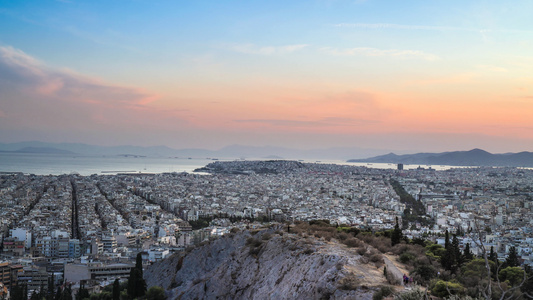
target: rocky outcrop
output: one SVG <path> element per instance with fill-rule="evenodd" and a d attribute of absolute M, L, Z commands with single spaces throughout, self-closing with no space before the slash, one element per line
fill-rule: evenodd
<path fill-rule="evenodd" d="M 175 255 L 148 268 L 145 272 L 145 278 L 149 286 L 159 285 L 165 289 L 170 299 L 370 299 L 379 285 L 386 284 L 382 270 L 362 258 L 351 249 L 341 244 L 319 240 L 311 236 L 304 237 L 281 231 L 278 227 L 254 232 L 239 232 L 222 237 L 194 249 L 187 254 Z"/>

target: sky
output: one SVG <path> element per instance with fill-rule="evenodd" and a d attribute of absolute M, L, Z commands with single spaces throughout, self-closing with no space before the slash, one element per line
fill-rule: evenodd
<path fill-rule="evenodd" d="M 481 148 L 494 153 L 533 151 L 533 1 L 375 1 L 371 0 L 207 1 L 112 0 L 0 1 L 0 143 L 38 140 L 46 142 L 78 142 L 99 145 L 128 145 L 218 149 L 227 145 L 278 146 L 301 149 L 343 147 L 385 149 L 400 153 L 465 150 Z"/>

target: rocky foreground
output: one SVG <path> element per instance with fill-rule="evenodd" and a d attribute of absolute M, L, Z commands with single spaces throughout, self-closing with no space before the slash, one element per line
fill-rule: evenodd
<path fill-rule="evenodd" d="M 351 299 L 372 299 L 373 294 L 380 286 L 388 284 L 383 272 L 382 264 L 372 263 L 367 256 L 358 254 L 355 249 L 336 242 L 317 238 L 313 236 L 290 234 L 278 227 L 268 229 L 238 232 L 211 241 L 184 254 L 176 255 L 150 266 L 144 273 L 149 287 L 157 285 L 162 286 L 167 292 L 169 299 Z M 385 261 L 389 270 L 397 268 L 385 256 Z"/>

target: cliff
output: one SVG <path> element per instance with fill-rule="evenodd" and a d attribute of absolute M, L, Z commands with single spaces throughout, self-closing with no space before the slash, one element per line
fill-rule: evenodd
<path fill-rule="evenodd" d="M 355 299 L 372 299 L 372 294 L 382 285 L 387 285 L 382 266 L 369 262 L 368 258 L 358 255 L 354 248 L 349 248 L 332 240 L 328 241 L 310 236 L 284 233 L 279 227 L 253 232 L 245 231 L 228 235 L 211 241 L 185 254 L 174 255 L 149 267 L 144 273 L 148 286 L 160 285 L 165 289 L 170 299 Z M 386 259 L 387 266 L 392 263 Z"/>

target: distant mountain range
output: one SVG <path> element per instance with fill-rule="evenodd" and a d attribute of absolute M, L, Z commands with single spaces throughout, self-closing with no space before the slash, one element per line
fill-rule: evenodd
<path fill-rule="evenodd" d="M 422 153 L 403 155 L 397 155 L 393 153 L 364 159 L 351 159 L 347 162 L 387 163 L 395 163 L 427 165 L 440 165 L 463 166 L 499 166 L 522 167 L 533 167 L 533 152 L 508 153 L 502 154 L 493 154 L 480 149 L 474 149 L 469 151 L 460 151 L 437 153 Z"/>
<path fill-rule="evenodd" d="M 31 142 L 9 143 L 0 143 L 0 152 L 19 153 L 49 154 L 62 155 L 100 155 L 113 156 L 117 155 L 126 156 L 173 157 L 211 158 L 234 159 L 238 158 L 257 159 L 310 159 L 323 160 L 327 159 L 338 160 L 345 160 L 355 157 L 368 157 L 372 155 L 383 154 L 391 150 L 377 149 L 369 149 L 353 147 L 337 147 L 331 148 L 306 150 L 269 146 L 259 147 L 253 146 L 233 145 L 222 148 L 218 150 L 196 149 L 189 148 L 183 149 L 175 149 L 165 146 L 153 146 L 149 147 L 131 146 L 100 146 L 77 143 L 49 143 L 37 141 L 29 141 Z"/>

